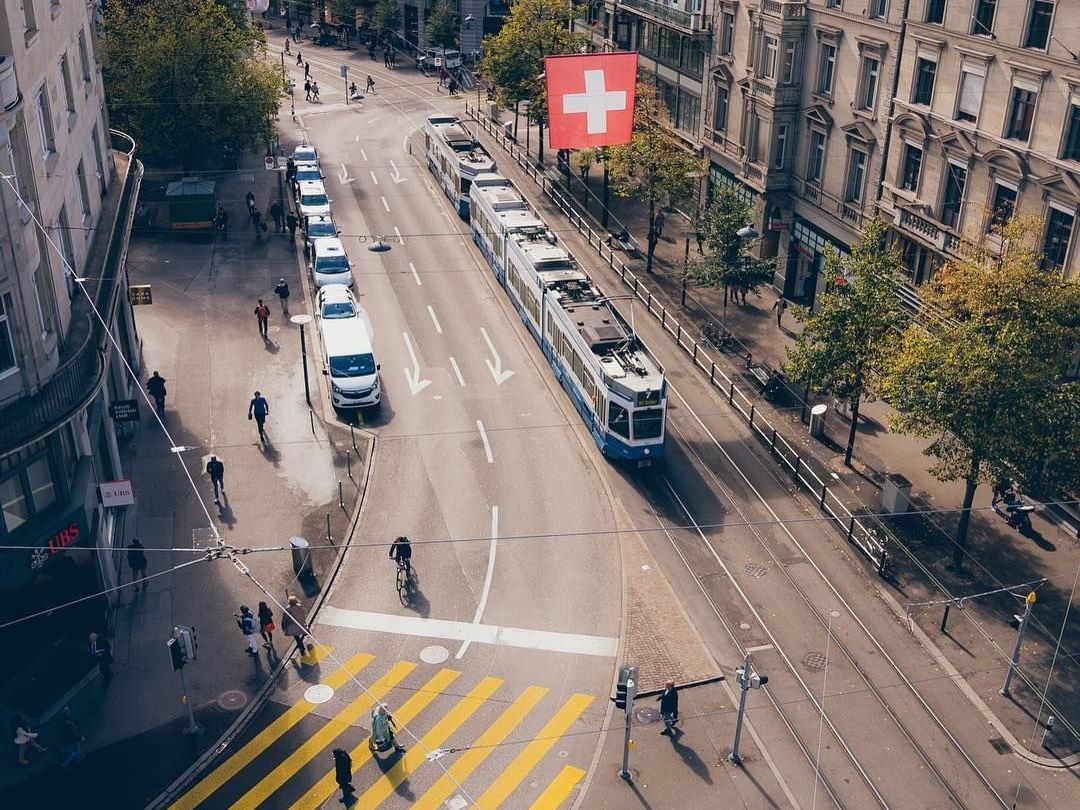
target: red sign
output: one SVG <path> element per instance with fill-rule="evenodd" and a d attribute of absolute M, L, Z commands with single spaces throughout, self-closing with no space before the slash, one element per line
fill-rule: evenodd
<path fill-rule="evenodd" d="M 78 522 L 72 521 L 70 524 L 59 531 L 47 540 L 46 544 L 49 549 L 51 554 L 55 554 L 67 547 L 79 541 L 81 532 Z"/>
<path fill-rule="evenodd" d="M 598 54 L 578 54 L 549 56 L 544 60 L 548 101 L 549 135 L 550 146 L 555 149 L 591 147 L 629 143 L 632 137 L 637 59 L 636 51 Z"/>

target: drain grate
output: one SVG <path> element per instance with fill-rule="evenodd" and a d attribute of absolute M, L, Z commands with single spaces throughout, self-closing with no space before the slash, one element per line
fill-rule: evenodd
<path fill-rule="evenodd" d="M 768 573 L 768 568 L 764 565 L 756 563 L 749 563 L 744 566 L 744 572 L 749 576 L 757 578 L 761 577 Z"/>
<path fill-rule="evenodd" d="M 213 529 L 209 527 L 197 527 L 192 530 L 192 547 L 196 550 L 203 550 L 208 549 L 216 545 L 216 535 Z"/>
<path fill-rule="evenodd" d="M 656 708 L 650 707 L 642 707 L 634 710 L 633 714 L 638 723 L 643 725 L 650 724 L 654 724 L 661 719 L 660 713 Z"/>
<path fill-rule="evenodd" d="M 998 754 L 1007 754 L 1011 752 L 1012 748 L 1006 740 L 1000 737 L 989 739 L 989 742 L 994 749 Z"/>
<path fill-rule="evenodd" d="M 248 697 L 244 692 L 237 690 L 230 690 L 221 694 L 216 701 L 217 705 L 222 709 L 229 712 L 234 712 L 238 711 L 246 705 L 248 701 Z"/>
<path fill-rule="evenodd" d="M 824 670 L 827 664 L 827 658 L 825 654 L 818 652 L 810 652 L 802 660 L 803 665 L 807 668 L 813 670 Z"/>

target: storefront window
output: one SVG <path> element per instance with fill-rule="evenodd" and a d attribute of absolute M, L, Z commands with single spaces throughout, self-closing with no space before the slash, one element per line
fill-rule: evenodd
<path fill-rule="evenodd" d="M 29 519 L 28 503 L 19 476 L 12 476 L 0 482 L 0 503 L 2 503 L 4 525 L 9 532 L 15 530 Z"/>
<path fill-rule="evenodd" d="M 53 505 L 56 501 L 56 488 L 52 479 L 48 458 L 40 458 L 27 467 L 26 472 L 28 483 L 35 512 L 41 512 Z"/>
<path fill-rule="evenodd" d="M 0 496 L 3 512 L 3 524 L 0 530 L 14 531 L 32 518 L 53 506 L 58 500 L 57 485 L 52 476 L 47 440 L 42 440 L 6 457 L 0 465 Z"/>

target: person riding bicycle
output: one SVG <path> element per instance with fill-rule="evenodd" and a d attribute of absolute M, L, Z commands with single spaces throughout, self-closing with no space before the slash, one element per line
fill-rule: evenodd
<path fill-rule="evenodd" d="M 407 571 L 411 569 L 411 558 L 412 552 L 410 539 L 405 536 L 398 536 L 391 545 L 388 556 L 396 561 L 396 563 Z"/>

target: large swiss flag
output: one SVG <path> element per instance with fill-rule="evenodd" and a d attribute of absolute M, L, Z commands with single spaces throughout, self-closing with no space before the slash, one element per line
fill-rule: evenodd
<path fill-rule="evenodd" d="M 548 56 L 545 60 L 550 146 L 556 149 L 581 148 L 629 143 L 632 137 L 637 59 L 637 52 Z"/>

